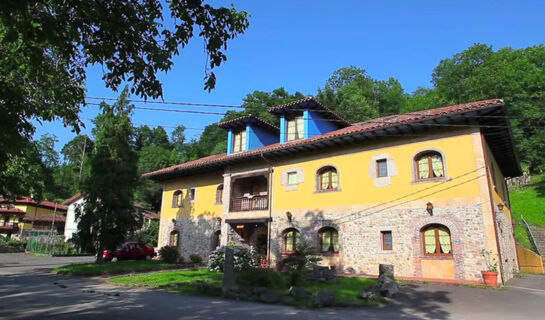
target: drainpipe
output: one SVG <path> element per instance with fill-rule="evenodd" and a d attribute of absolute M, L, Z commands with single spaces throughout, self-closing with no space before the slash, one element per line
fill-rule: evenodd
<path fill-rule="evenodd" d="M 486 166 L 485 165 L 485 169 L 487 174 L 486 176 L 489 192 L 490 203 L 493 217 L 493 222 L 495 234 L 496 245 L 498 253 L 499 271 L 500 279 L 502 284 L 505 284 L 504 280 L 503 271 L 503 260 L 502 260 L 497 227 L 497 219 L 496 212 L 494 207 L 493 194 L 493 187 L 490 181 L 490 169 L 488 164 L 489 162 L 488 155 L 487 157 L 486 142 L 484 136 L 481 131 L 481 141 L 483 149 L 483 154 Z"/>
<path fill-rule="evenodd" d="M 265 157 L 264 153 L 260 154 L 263 160 L 267 163 L 269 167 L 268 172 L 268 189 L 269 187 L 268 194 L 268 222 L 267 227 L 268 225 L 267 246 L 267 261 L 268 265 L 270 263 L 271 247 L 271 234 L 272 226 L 271 228 L 272 220 L 272 190 L 273 192 L 272 185 L 272 178 L 273 170 L 272 163 Z M 270 264 L 269 267 L 270 269 Z"/>

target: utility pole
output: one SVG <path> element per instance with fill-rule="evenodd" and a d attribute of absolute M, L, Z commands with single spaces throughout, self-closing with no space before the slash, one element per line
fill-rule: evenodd
<path fill-rule="evenodd" d="M 55 221 L 57 208 L 57 203 L 55 203 L 55 205 L 53 217 L 52 224 L 51 223 L 50 239 L 53 235 L 53 233 Z"/>
<path fill-rule="evenodd" d="M 78 180 L 82 179 L 81 178 L 82 170 L 85 154 L 86 145 L 87 137 L 86 135 L 82 135 L 84 136 L 84 144 L 82 152 L 82 155 L 80 163 L 79 175 Z"/>

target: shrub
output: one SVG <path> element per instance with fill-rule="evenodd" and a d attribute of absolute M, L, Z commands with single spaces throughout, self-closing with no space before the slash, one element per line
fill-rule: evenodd
<path fill-rule="evenodd" d="M 180 257 L 180 255 L 177 249 L 177 247 L 171 246 L 164 246 L 159 250 L 159 254 L 161 261 L 168 263 L 176 263 Z"/>
<path fill-rule="evenodd" d="M 138 236 L 138 240 L 147 243 L 155 248 L 157 245 L 159 226 L 159 222 L 157 221 L 151 221 L 149 225 L 142 230 L 140 232 Z"/>
<path fill-rule="evenodd" d="M 305 242 L 301 242 L 297 247 L 295 252 L 288 257 L 283 261 L 284 267 L 288 274 L 290 279 L 290 285 L 295 285 L 299 284 L 306 279 L 308 275 L 317 265 L 317 264 L 321 259 L 317 255 L 317 251 L 313 246 Z"/>
<path fill-rule="evenodd" d="M 201 264 L 203 262 L 203 258 L 200 255 L 196 254 L 191 254 L 190 257 L 190 261 L 195 264 Z"/>
<path fill-rule="evenodd" d="M 236 278 L 238 285 L 257 287 L 277 288 L 281 288 L 285 287 L 285 277 L 280 273 L 270 269 L 254 268 L 248 268 L 250 269 L 243 270 L 238 273 Z"/>
<path fill-rule="evenodd" d="M 245 247 L 241 246 L 233 245 L 227 245 L 234 250 L 233 258 L 234 262 L 234 267 L 235 271 L 239 271 L 248 269 L 256 266 L 253 249 L 249 249 Z M 225 259 L 225 245 L 215 250 L 210 254 L 209 258 L 208 267 L 210 271 L 219 271 L 223 272 L 224 263 Z"/>

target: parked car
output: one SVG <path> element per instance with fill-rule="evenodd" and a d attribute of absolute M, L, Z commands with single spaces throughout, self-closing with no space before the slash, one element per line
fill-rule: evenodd
<path fill-rule="evenodd" d="M 115 250 L 105 250 L 103 253 L 103 259 L 106 261 L 129 260 L 133 260 L 150 259 L 156 255 L 154 248 L 147 244 L 143 242 L 126 242 L 121 245 Z"/>

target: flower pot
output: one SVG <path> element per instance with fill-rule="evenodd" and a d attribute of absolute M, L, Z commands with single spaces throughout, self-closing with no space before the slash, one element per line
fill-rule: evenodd
<path fill-rule="evenodd" d="M 494 271 L 481 271 L 482 275 L 485 285 L 490 286 L 497 286 L 497 278 L 498 272 Z"/>

